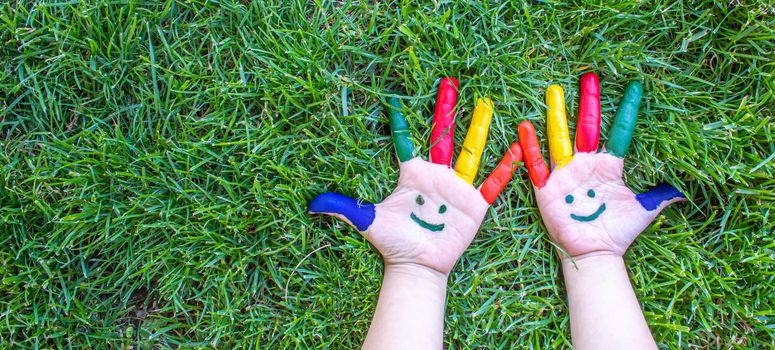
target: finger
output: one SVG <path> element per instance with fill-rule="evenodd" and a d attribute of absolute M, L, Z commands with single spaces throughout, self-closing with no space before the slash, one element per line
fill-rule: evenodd
<path fill-rule="evenodd" d="M 636 80 L 628 84 L 626 88 L 623 100 L 615 116 L 615 119 L 606 144 L 606 152 L 610 153 L 618 157 L 623 158 L 627 152 L 630 143 L 632 138 L 637 119 L 637 115 L 642 95 L 642 84 Z"/>
<path fill-rule="evenodd" d="M 686 200 L 686 196 L 684 195 L 674 187 L 668 184 L 664 183 L 653 188 L 646 192 L 636 195 L 636 198 L 643 208 L 649 211 L 657 210 L 661 211 L 666 207 L 674 202 Z"/>
<path fill-rule="evenodd" d="M 547 88 L 545 99 L 548 107 L 547 114 L 547 135 L 549 146 L 552 169 L 561 167 L 568 163 L 572 158 L 572 148 L 569 136 L 568 125 L 565 111 L 564 90 L 558 85 L 552 85 Z"/>
<path fill-rule="evenodd" d="M 601 115 L 600 100 L 600 84 L 598 76 L 592 72 L 584 74 L 581 78 L 580 87 L 581 91 L 580 98 L 575 143 L 577 152 L 596 152 L 598 147 L 600 132 Z"/>
<path fill-rule="evenodd" d="M 309 214 L 324 214 L 334 216 L 344 221 L 361 232 L 365 232 L 373 222 L 375 217 L 375 206 L 368 202 L 356 200 L 348 196 L 332 192 L 328 192 L 319 195 L 309 202 L 308 207 Z"/>
<path fill-rule="evenodd" d="M 471 123 L 456 163 L 455 170 L 458 176 L 467 182 L 472 184 L 477 172 L 481 156 L 483 152 L 493 114 L 492 108 L 493 104 L 489 98 L 478 99 L 473 115 Z"/>
<path fill-rule="evenodd" d="M 485 180 L 480 187 L 481 194 L 488 204 L 492 204 L 508 183 L 512 179 L 514 171 L 517 169 L 518 163 L 522 161 L 522 152 L 520 144 L 516 142 L 513 142 L 498 165 Z"/>
<path fill-rule="evenodd" d="M 407 161 L 413 158 L 413 143 L 410 136 L 410 129 L 407 121 L 401 112 L 402 108 L 401 104 L 398 98 L 390 97 L 386 100 L 389 105 L 388 111 L 390 122 L 390 126 L 395 147 L 398 157 L 401 162 Z"/>
<path fill-rule="evenodd" d="M 535 128 L 530 121 L 523 121 L 518 127 L 519 141 L 521 145 L 523 153 L 523 158 L 530 177 L 534 185 L 539 188 L 543 187 L 549 177 L 549 170 L 541 154 L 541 150 L 538 144 Z"/>
<path fill-rule="evenodd" d="M 450 166 L 454 149 L 454 131 L 455 107 L 458 95 L 459 82 L 453 77 L 441 78 L 438 90 L 431 133 L 431 138 L 430 161 L 434 163 Z"/>

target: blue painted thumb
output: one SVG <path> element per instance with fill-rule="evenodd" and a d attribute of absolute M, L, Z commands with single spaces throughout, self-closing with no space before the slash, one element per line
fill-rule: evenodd
<path fill-rule="evenodd" d="M 308 207 L 308 211 L 313 214 L 323 214 L 332 215 L 338 217 L 362 232 L 366 231 L 375 219 L 375 206 L 370 203 L 362 201 L 358 201 L 348 196 L 332 192 L 328 192 L 319 195 L 309 202 Z"/>
<path fill-rule="evenodd" d="M 646 192 L 636 195 L 636 199 L 646 210 L 650 211 L 658 209 L 661 210 L 668 205 L 674 202 L 687 199 L 685 195 L 684 195 L 674 187 L 665 183 L 663 183 L 658 185 Z"/>

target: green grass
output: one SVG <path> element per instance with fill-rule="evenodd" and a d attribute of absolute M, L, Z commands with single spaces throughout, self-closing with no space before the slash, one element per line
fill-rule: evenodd
<path fill-rule="evenodd" d="M 481 173 L 490 170 L 516 134 L 517 122 L 530 118 L 543 133 L 543 90 L 552 82 L 565 86 L 570 116 L 575 116 L 579 75 L 593 69 L 603 80 L 604 135 L 627 80 L 643 79 L 646 94 L 636 135 L 626 162 L 626 180 L 637 192 L 664 180 L 680 187 L 692 202 L 668 209 L 644 232 L 626 255 L 630 274 L 649 323 L 661 348 L 762 349 L 775 342 L 773 208 L 775 201 L 773 118 L 775 6 L 751 1 L 632 1 L 611 5 L 558 2 L 437 3 L 419 7 L 410 3 L 195 1 L 90 1 L 14 1 L 0 5 L 0 325 L 0 348 L 137 347 L 355 348 L 365 336 L 380 285 L 381 263 L 377 252 L 352 229 L 331 219 L 306 215 L 305 205 L 316 193 L 335 190 L 376 202 L 389 194 L 398 176 L 383 104 L 384 91 L 397 91 L 413 113 L 406 114 L 425 155 L 437 77 L 451 74 L 461 80 L 458 144 L 462 142 L 476 96 L 489 96 L 498 104 Z M 569 348 L 568 310 L 556 260 L 522 169 L 519 177 L 490 211 L 476 239 L 450 277 L 445 335 L 449 348 Z"/>

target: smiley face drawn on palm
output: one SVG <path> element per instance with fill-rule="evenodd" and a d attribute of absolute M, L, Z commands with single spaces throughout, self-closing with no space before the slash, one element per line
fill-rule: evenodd
<path fill-rule="evenodd" d="M 440 83 L 431 135 L 431 162 L 413 156 L 413 145 L 409 135 L 409 125 L 402 115 L 400 100 L 393 98 L 388 99 L 388 108 L 395 147 L 398 155 L 400 173 L 398 183 L 394 191 L 380 203 L 374 204 L 356 200 L 337 193 L 323 193 L 309 203 L 309 213 L 322 213 L 336 216 L 359 230 L 372 245 L 382 254 L 385 264 L 417 264 L 448 275 L 455 263 L 472 241 L 490 205 L 512 177 L 515 163 L 521 161 L 521 149 L 518 143 L 514 143 L 496 168 L 478 189 L 472 186 L 483 150 L 492 116 L 492 102 L 488 99 L 480 99 L 477 103 L 471 125 L 453 170 L 451 160 L 454 149 L 454 116 L 458 85 L 454 78 L 443 78 Z"/>
<path fill-rule="evenodd" d="M 422 228 L 426 229 L 430 231 L 434 232 L 443 231 L 445 224 L 443 223 L 437 224 L 433 224 L 429 223 L 422 219 L 413 211 L 412 212 L 409 217 L 417 224 Z M 415 201 L 420 207 L 426 203 L 422 194 L 418 194 Z M 446 204 L 440 204 L 438 211 L 439 214 L 443 214 L 446 212 L 447 208 Z"/>
<path fill-rule="evenodd" d="M 572 256 L 577 256 L 593 252 L 612 252 L 621 256 L 636 237 L 659 214 L 657 210 L 648 211 L 638 201 L 635 194 L 622 182 L 623 159 L 607 153 L 577 153 L 571 162 L 553 172 L 547 181 L 545 186 L 535 190 L 537 202 L 546 226 L 552 238 Z"/>
<path fill-rule="evenodd" d="M 604 149 L 598 152 L 600 128 L 600 87 L 598 77 L 593 73 L 586 73 L 581 80 L 581 94 L 574 155 L 571 146 L 565 114 L 563 90 L 558 86 L 550 86 L 546 93 L 547 113 L 547 134 L 553 170 L 551 174 L 541 155 L 534 127 L 530 122 L 523 122 L 519 127 L 520 140 L 525 156 L 525 164 L 534 186 L 537 203 L 546 227 L 552 239 L 572 258 L 594 253 L 608 253 L 622 255 L 634 240 L 666 206 L 685 197 L 672 186 L 663 184 L 645 193 L 636 195 L 623 182 L 623 158 L 629 146 L 635 126 L 642 90 L 638 82 L 630 83 L 625 91 L 625 97 L 619 109 Z"/>
<path fill-rule="evenodd" d="M 375 206 L 375 219 L 364 235 L 381 253 L 386 263 L 416 263 L 447 274 L 456 261 L 472 241 L 489 205 L 478 190 L 458 176 L 454 170 L 444 165 L 431 163 L 418 158 L 413 158 L 400 163 L 400 173 L 398 185 L 392 194 Z"/>

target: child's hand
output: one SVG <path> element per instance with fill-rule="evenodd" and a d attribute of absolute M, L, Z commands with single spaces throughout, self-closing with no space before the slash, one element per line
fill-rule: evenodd
<path fill-rule="evenodd" d="M 670 185 L 663 184 L 645 193 L 636 195 L 622 182 L 623 159 L 632 137 L 642 93 L 640 82 L 632 82 L 627 85 L 624 98 L 617 113 L 605 147 L 598 153 L 598 143 L 600 131 L 600 86 L 598 78 L 594 73 L 588 73 L 581 77 L 581 93 L 574 155 L 571 146 L 565 112 L 563 89 L 556 85 L 550 86 L 546 91 L 547 117 L 547 134 L 553 171 L 551 175 L 542 157 L 533 125 L 528 120 L 519 125 L 519 138 L 523 148 L 525 163 L 534 186 L 537 201 L 542 217 L 552 239 L 572 257 L 595 253 L 607 253 L 621 256 L 633 241 L 665 207 L 674 202 L 686 199 L 681 193 Z"/>
<path fill-rule="evenodd" d="M 361 201 L 336 193 L 325 193 L 318 196 L 309 203 L 309 213 L 322 213 L 336 216 L 358 229 L 381 253 L 386 265 L 407 264 L 425 267 L 447 275 L 473 239 L 483 219 L 487 209 L 511 178 L 517 162 L 521 161 L 521 150 L 518 143 L 513 143 L 500 164 L 484 182 L 479 191 L 472 186 L 483 150 L 492 116 L 492 102 L 488 99 L 478 100 L 471 125 L 454 170 L 450 168 L 453 149 L 454 109 L 457 97 L 457 81 L 453 78 L 443 78 L 440 83 L 431 138 L 431 163 L 413 156 L 413 145 L 409 135 L 409 127 L 401 112 L 400 102 L 395 98 L 388 99 L 391 128 L 400 163 L 400 177 L 396 190 L 382 202 L 376 205 Z"/>

